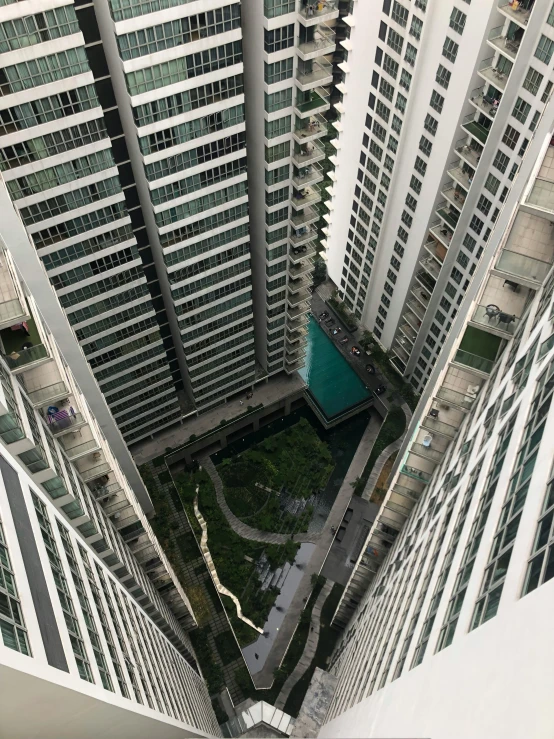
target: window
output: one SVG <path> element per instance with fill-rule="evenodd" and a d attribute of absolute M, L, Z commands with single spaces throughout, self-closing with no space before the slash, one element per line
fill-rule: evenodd
<path fill-rule="evenodd" d="M 281 109 L 292 106 L 292 88 L 286 88 L 286 89 L 270 94 L 265 93 L 264 95 L 266 112 L 270 113 L 275 112 Z"/>
<path fill-rule="evenodd" d="M 500 184 L 500 180 L 498 180 L 493 174 L 489 174 L 486 180 L 484 187 L 490 192 L 494 195 L 496 195 Z"/>
<path fill-rule="evenodd" d="M 554 41 L 550 39 L 543 35 L 541 35 L 537 48 L 534 55 L 535 57 L 547 65 L 550 63 L 554 49 Z"/>
<path fill-rule="evenodd" d="M 422 135 L 420 139 L 419 146 L 419 148 L 426 156 L 430 156 L 432 148 L 432 142 L 429 141 L 426 137 Z"/>
<path fill-rule="evenodd" d="M 502 140 L 502 144 L 503 143 L 511 149 L 514 149 L 520 136 L 520 134 L 516 129 L 509 125 L 508 125 L 505 130 Z"/>
<path fill-rule="evenodd" d="M 376 114 L 380 116 L 384 121 L 388 123 L 390 115 L 390 109 L 379 100 L 378 99 L 376 106 Z"/>
<path fill-rule="evenodd" d="M 401 266 L 401 264 L 400 262 L 396 257 L 392 256 L 390 262 L 394 269 L 399 270 Z"/>
<path fill-rule="evenodd" d="M 398 231 L 398 235 L 401 240 L 405 243 L 407 243 L 409 237 L 409 233 L 401 226 L 399 226 Z"/>
<path fill-rule="evenodd" d="M 534 114 L 532 119 L 529 125 L 529 131 L 534 132 L 538 123 L 540 116 L 539 110 L 538 112 L 537 110 Z"/>
<path fill-rule="evenodd" d="M 287 116 L 271 121 L 264 120 L 265 128 L 265 137 L 269 139 L 285 135 L 291 132 L 291 116 Z"/>
<path fill-rule="evenodd" d="M 387 171 L 392 172 L 394 167 L 394 160 L 387 154 L 385 157 L 384 166 Z"/>
<path fill-rule="evenodd" d="M 412 195 L 408 194 L 407 193 L 406 200 L 406 204 L 409 209 L 410 207 L 410 210 L 415 211 L 417 206 L 417 201 Z"/>
<path fill-rule="evenodd" d="M 479 199 L 477 204 L 477 208 L 487 216 L 493 203 L 482 194 Z"/>
<path fill-rule="evenodd" d="M 459 45 L 449 38 L 447 36 L 443 45 L 442 55 L 446 58 L 453 63 L 456 61 Z"/>
<path fill-rule="evenodd" d="M 395 107 L 402 113 L 404 113 L 406 109 L 407 102 L 407 98 L 399 92 L 398 91 L 397 95 Z"/>
<path fill-rule="evenodd" d="M 436 82 L 447 90 L 451 78 L 451 74 L 443 65 L 439 65 L 436 75 Z"/>
<path fill-rule="evenodd" d="M 462 279 L 463 279 L 463 273 L 461 272 L 457 268 L 453 267 L 451 272 L 451 276 L 454 281 L 458 284 L 460 284 Z"/>
<path fill-rule="evenodd" d="M 438 121 L 429 114 L 427 114 L 424 124 L 424 128 L 434 136 L 435 136 L 437 129 L 438 125 Z"/>
<path fill-rule="evenodd" d="M 409 228 L 410 228 L 413 222 L 413 218 L 408 212 L 404 210 L 401 217 L 401 221 Z"/>
<path fill-rule="evenodd" d="M 423 25 L 423 21 L 419 19 L 415 14 L 412 18 L 412 21 L 409 33 L 413 36 L 418 40 L 420 40 Z"/>
<path fill-rule="evenodd" d="M 295 0 L 264 0 L 264 14 L 266 18 L 271 18 L 292 12 L 294 12 L 296 5 Z"/>
<path fill-rule="evenodd" d="M 394 153 L 396 153 L 398 146 L 398 141 L 396 138 L 391 135 L 389 135 L 388 143 L 387 144 L 387 148 L 393 152 Z"/>
<path fill-rule="evenodd" d="M 266 53 L 272 53 L 291 47 L 294 42 L 294 24 L 290 24 L 273 30 L 272 31 L 264 30 L 264 49 Z"/>
<path fill-rule="evenodd" d="M 383 173 L 381 177 L 381 185 L 387 190 L 389 189 L 390 183 L 390 177 L 384 173 Z"/>
<path fill-rule="evenodd" d="M 0 524 L 0 638 L 5 646 L 29 656 L 31 652 L 25 627 L 14 575 L 1 523 Z"/>
<path fill-rule="evenodd" d="M 384 143 L 386 139 L 386 129 L 382 126 L 376 121 L 374 121 L 373 128 L 373 132 L 374 134 L 378 139 Z"/>
<path fill-rule="evenodd" d="M 481 232 L 484 225 L 483 221 L 482 221 L 475 215 L 471 218 L 470 227 L 476 234 L 477 232 L 478 236 Z"/>
<path fill-rule="evenodd" d="M 170 21 L 159 25 L 117 36 L 117 42 L 121 57 L 124 61 L 155 53 L 193 42 L 200 38 L 206 38 L 235 29 L 240 27 L 240 4 L 236 3 L 221 8 Z"/>
<path fill-rule="evenodd" d="M 79 32 L 79 27 L 73 5 L 68 5 L 39 13 L 35 15 L 24 16 L 13 20 L 8 20 L 0 23 L 0 54 L 48 41 Z"/>
<path fill-rule="evenodd" d="M 425 176 L 427 165 L 424 160 L 423 160 L 418 156 L 417 155 L 414 167 L 418 173 L 422 175 L 423 176 Z"/>
<path fill-rule="evenodd" d="M 402 124 L 402 120 L 395 114 L 393 114 L 392 125 L 392 129 L 398 134 L 402 133 L 401 132 Z"/>
<path fill-rule="evenodd" d="M 394 86 L 392 85 L 383 78 L 381 78 L 379 91 L 388 101 L 392 102 L 394 94 Z"/>
<path fill-rule="evenodd" d="M 388 46 L 393 49 L 396 53 L 401 54 L 403 46 L 403 37 L 391 28 L 389 30 L 387 41 Z"/>
<path fill-rule="evenodd" d="M 548 81 L 546 85 L 542 95 L 541 96 L 541 102 L 545 103 L 547 102 L 549 98 L 554 84 L 552 81 Z"/>
<path fill-rule="evenodd" d="M 397 242 L 395 242 L 394 249 L 395 252 L 402 258 L 404 254 L 405 250 L 403 246 Z"/>
<path fill-rule="evenodd" d="M 449 23 L 450 27 L 458 33 L 462 35 L 465 25 L 466 19 L 466 15 L 462 12 L 456 8 L 453 8 L 450 19 Z"/>
<path fill-rule="evenodd" d="M 381 161 L 383 154 L 383 149 L 376 144 L 373 140 L 370 143 L 369 150 L 372 155 L 379 161 Z"/>
<path fill-rule="evenodd" d="M 293 57 L 288 58 L 271 64 L 264 63 L 264 79 L 267 84 L 273 84 L 292 77 L 293 71 Z"/>
<path fill-rule="evenodd" d="M 442 113 L 444 102 L 444 97 L 440 95 L 440 94 L 433 90 L 430 103 L 431 107 L 436 110 L 439 114 Z"/>
<path fill-rule="evenodd" d="M 554 5 L 553 5 L 548 16 L 546 21 L 549 25 L 554 26 Z"/>
<path fill-rule="evenodd" d="M 415 64 L 417 53 L 417 48 L 412 45 L 408 42 L 405 55 L 404 60 L 413 67 Z"/>
<path fill-rule="evenodd" d="M 420 194 L 422 186 L 422 182 L 417 178 L 413 176 L 412 175 L 410 183 L 410 187 L 418 194 Z"/>
<path fill-rule="evenodd" d="M 399 3 L 395 0 L 393 4 L 393 7 L 391 16 L 393 20 L 403 27 L 406 27 L 409 11 L 405 8 Z"/>
<path fill-rule="evenodd" d="M 492 165 L 502 173 L 505 173 L 510 160 L 508 156 L 499 150 L 498 150 L 496 154 L 495 158 Z"/>
<path fill-rule="evenodd" d="M 427 4 L 428 0 L 415 0 L 415 6 L 425 12 L 427 7 Z"/>
<path fill-rule="evenodd" d="M 412 76 L 407 70 L 403 69 L 402 68 L 400 80 L 400 85 L 406 89 L 407 90 L 409 90 L 411 84 Z"/>
<path fill-rule="evenodd" d="M 42 56 L 38 59 L 20 63 L 2 68 L 1 89 L 3 95 L 9 94 L 63 79 L 71 76 L 81 74 L 89 71 L 88 59 L 84 47 L 78 47 L 46 56 Z"/>
<path fill-rule="evenodd" d="M 384 55 L 383 69 L 386 73 L 390 75 L 392 78 L 396 80 L 398 74 L 399 64 L 392 59 L 388 54 Z"/>
<path fill-rule="evenodd" d="M 543 79 L 543 75 L 538 72 L 531 67 L 530 66 L 523 83 L 523 88 L 528 91 L 533 95 L 536 95 L 538 91 Z"/>
<path fill-rule="evenodd" d="M 524 124 L 531 108 L 532 107 L 518 96 L 514 108 L 512 112 L 512 116 L 517 120 L 523 124 Z"/>

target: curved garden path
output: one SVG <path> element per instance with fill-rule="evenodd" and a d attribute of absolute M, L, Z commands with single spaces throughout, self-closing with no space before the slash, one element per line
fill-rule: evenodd
<path fill-rule="evenodd" d="M 315 655 L 319 640 L 321 612 L 324 603 L 331 591 L 334 584 L 332 580 L 327 580 L 319 594 L 313 607 L 311 615 L 310 630 L 302 655 L 299 660 L 294 669 L 285 682 L 275 702 L 275 707 L 281 710 L 283 710 L 291 691 L 310 666 Z"/>
<path fill-rule="evenodd" d="M 405 416 L 406 422 L 404 433 L 395 441 L 390 444 L 381 452 L 374 465 L 362 494 L 361 497 L 369 501 L 385 464 L 392 454 L 398 451 L 401 447 L 407 430 L 411 421 L 412 413 L 408 405 L 404 402 L 401 406 Z"/>
<path fill-rule="evenodd" d="M 210 477 L 215 488 L 218 504 L 220 508 L 234 532 L 244 539 L 271 544 L 276 544 L 283 545 L 291 538 L 289 535 L 269 532 L 259 530 L 248 525 L 241 521 L 230 509 L 225 498 L 223 490 L 223 483 L 211 459 L 207 456 L 200 456 L 198 459 L 199 464 L 204 468 Z M 297 543 L 315 543 L 320 535 L 319 533 L 313 534 L 303 533 L 293 534 L 292 540 Z"/>

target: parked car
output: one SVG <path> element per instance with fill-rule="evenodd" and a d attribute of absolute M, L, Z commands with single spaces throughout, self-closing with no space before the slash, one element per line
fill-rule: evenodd
<path fill-rule="evenodd" d="M 383 394 L 386 390 L 387 389 L 386 385 L 382 384 L 375 389 L 375 393 L 378 395 L 379 395 Z"/>
<path fill-rule="evenodd" d="M 366 364 L 365 368 L 368 373 L 371 374 L 375 374 L 376 371 L 374 366 L 371 364 Z"/>
<path fill-rule="evenodd" d="M 351 353 L 355 356 L 359 356 L 361 355 L 361 351 L 360 350 L 357 346 L 353 346 L 352 348 L 351 346 Z"/>
<path fill-rule="evenodd" d="M 328 318 L 329 316 L 329 314 L 326 310 L 319 315 L 319 319 L 322 320 L 324 320 Z"/>
<path fill-rule="evenodd" d="M 332 329 L 332 335 L 337 335 L 340 331 L 341 333 L 341 329 L 340 327 L 336 327 Z"/>

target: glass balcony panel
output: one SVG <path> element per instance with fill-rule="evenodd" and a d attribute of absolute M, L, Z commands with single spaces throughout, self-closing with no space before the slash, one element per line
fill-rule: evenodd
<path fill-rule="evenodd" d="M 527 199 L 527 204 L 535 205 L 539 208 L 550 212 L 554 212 L 554 182 L 549 180 L 537 178 Z"/>
<path fill-rule="evenodd" d="M 415 479 L 425 484 L 427 484 L 431 478 L 430 474 L 416 468 L 412 466 L 407 465 L 403 465 L 401 469 L 401 473 L 413 479 Z"/>
<path fill-rule="evenodd" d="M 300 92 L 294 106 L 296 110 L 303 114 L 307 114 L 312 111 L 316 112 L 320 109 L 330 105 L 330 97 L 328 92 L 322 88 L 318 88 L 309 92 L 303 101 L 302 96 Z"/>
<path fill-rule="evenodd" d="M 49 358 L 47 347 L 42 344 L 37 344 L 25 349 L 22 349 L 18 351 L 15 350 L 10 354 L 5 357 L 9 367 L 12 369 L 18 369 L 32 363 Z"/>
<path fill-rule="evenodd" d="M 458 432 L 458 428 L 427 415 L 421 422 L 421 426 L 429 430 L 431 430 L 449 438 L 454 438 Z"/>
<path fill-rule="evenodd" d="M 476 398 L 445 387 L 440 387 L 435 395 L 439 399 L 465 409 L 469 410 L 473 405 Z"/>
<path fill-rule="evenodd" d="M 475 310 L 471 318 L 471 322 L 495 329 L 495 330 L 513 336 L 519 324 L 520 320 L 516 315 L 506 313 L 500 310 L 496 306 L 488 305 L 477 305 Z"/>
<path fill-rule="evenodd" d="M 332 50 L 336 43 L 336 34 L 332 29 L 324 25 L 318 25 L 315 29 L 312 37 L 305 40 L 299 40 L 297 48 L 302 55 L 308 55 L 325 50 L 328 48 Z"/>
<path fill-rule="evenodd" d="M 487 374 L 490 374 L 494 365 L 494 361 L 471 353 L 465 350 L 458 349 L 454 358 L 454 362 Z"/>

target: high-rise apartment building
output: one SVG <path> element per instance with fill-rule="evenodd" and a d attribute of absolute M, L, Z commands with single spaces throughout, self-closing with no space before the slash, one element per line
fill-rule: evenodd
<path fill-rule="evenodd" d="M 491 0 L 368 0 L 353 3 L 347 19 L 351 34 L 342 44 L 347 51 L 339 110 L 336 167 L 326 240 L 328 269 L 345 303 L 392 354 L 392 362 L 419 393 L 424 387 L 507 198 L 553 89 L 554 10 L 551 2 Z"/>
<path fill-rule="evenodd" d="M 325 59 L 335 48 L 332 25 L 339 12 L 336 0 L 307 4 L 300 0 L 230 2 L 207 0 L 180 2 L 103 0 L 35 2 L 4 2 L 0 11 L 0 170 L 10 193 L 127 444 L 143 438 L 191 413 L 211 407 L 266 375 L 301 367 L 314 242 L 323 150 L 318 141 L 327 131 L 321 113 L 329 109 L 330 64 Z"/>
<path fill-rule="evenodd" d="M 196 623 L 189 601 L 154 535 L 143 510 L 149 501 L 139 500 L 122 469 L 69 366 L 28 288 L 20 279 L 9 250 L 2 246 L 0 255 L 0 531 L 0 735 L 14 738 L 36 736 L 54 739 L 82 737 L 164 737 L 218 735 L 219 731 L 208 693 L 186 631 Z M 9 229 L 1 225 L 4 244 L 28 237 L 13 211 Z M 11 208 L 5 192 L 2 214 Z M 74 352 L 81 354 L 75 338 Z"/>
<path fill-rule="evenodd" d="M 329 666 L 339 680 L 320 737 L 420 736 L 449 737 L 549 737 L 553 718 L 551 695 L 554 684 L 550 663 L 553 648 L 551 615 L 554 604 L 554 402 L 554 145 L 554 108 L 549 103 L 503 205 L 481 260 L 407 433 L 382 505 L 335 616 L 335 623 L 345 629 Z"/>

